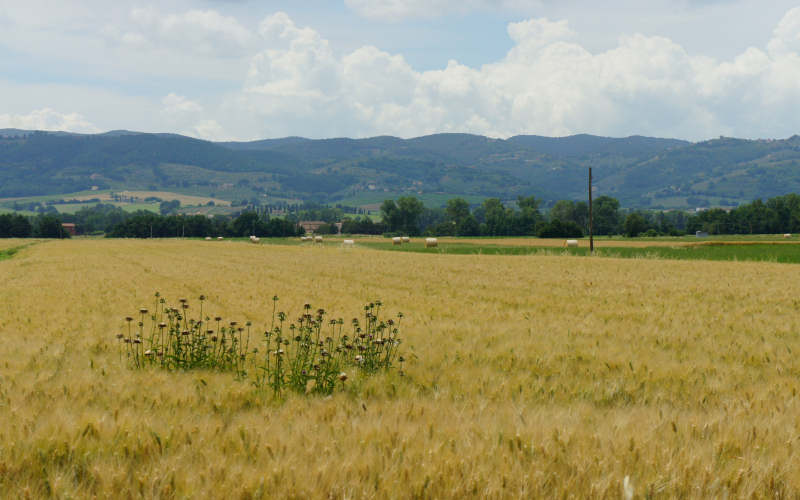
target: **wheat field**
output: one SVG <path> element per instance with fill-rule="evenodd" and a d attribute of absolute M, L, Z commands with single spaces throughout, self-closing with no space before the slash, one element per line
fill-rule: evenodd
<path fill-rule="evenodd" d="M 7 498 L 452 498 L 513 498 L 726 497 L 784 498 L 800 496 L 800 395 L 800 267 L 790 264 L 530 256 L 466 256 L 387 252 L 358 248 L 255 245 L 240 242 L 96 240 L 38 242 L 0 264 L 0 496 Z M 273 294 L 287 311 L 299 311 L 305 301 L 346 319 L 356 314 L 367 300 L 381 299 L 388 311 L 405 313 L 402 335 L 406 377 L 394 372 L 354 383 L 330 397 L 291 396 L 276 402 L 227 374 L 130 370 L 120 358 L 115 338 L 128 314 L 152 303 L 155 290 L 173 300 L 207 295 L 207 312 L 268 325 Z"/>

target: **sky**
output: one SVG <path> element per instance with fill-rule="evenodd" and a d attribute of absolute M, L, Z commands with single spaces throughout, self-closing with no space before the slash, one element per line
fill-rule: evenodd
<path fill-rule="evenodd" d="M 523 0 L 163 0 L 159 2 L 132 0 L 0 0 L 0 127 L 93 133 L 119 129 L 178 133 L 207 140 L 250 140 L 291 136 L 318 138 L 390 135 L 408 138 L 440 132 L 465 132 L 503 138 L 523 134 L 562 136 L 583 133 L 617 137 L 641 135 L 700 141 L 716 137 L 783 138 L 800 132 L 800 1 L 775 0 Z"/>

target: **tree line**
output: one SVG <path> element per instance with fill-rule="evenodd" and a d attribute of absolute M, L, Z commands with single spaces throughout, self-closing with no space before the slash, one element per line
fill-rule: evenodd
<path fill-rule="evenodd" d="M 240 237 L 244 236 L 275 237 L 296 236 L 304 231 L 296 224 L 300 220 L 322 220 L 326 222 L 317 233 L 338 233 L 337 222 L 342 224 L 341 232 L 347 234 L 462 236 L 505 236 L 582 237 L 589 232 L 589 207 L 585 201 L 560 200 L 547 210 L 541 210 L 542 201 L 532 196 L 519 198 L 512 202 L 489 198 L 474 206 L 461 198 L 449 199 L 444 207 L 428 208 L 416 197 L 408 196 L 384 201 L 380 208 L 380 220 L 373 220 L 370 216 L 347 213 L 340 208 L 311 204 L 289 216 L 280 217 L 270 216 L 269 210 L 247 209 L 235 216 L 218 215 L 211 217 L 200 215 L 159 214 L 143 211 L 128 213 L 112 204 L 103 204 L 82 208 L 73 214 L 55 214 L 50 212 L 33 216 L 10 213 L 0 215 L 0 237 L 32 237 L 49 238 L 70 237 L 61 224 L 67 222 L 75 223 L 78 234 L 104 234 L 109 237 L 200 237 L 213 236 Z M 648 211 L 623 209 L 615 198 L 607 196 L 596 197 L 593 204 L 593 230 L 596 235 L 652 236 L 694 234 L 696 230 L 714 234 L 767 234 L 800 232 L 800 195 L 788 194 L 763 201 L 759 199 L 731 210 L 711 209 L 691 215 L 681 211 Z"/>
<path fill-rule="evenodd" d="M 589 205 L 584 201 L 559 200 L 545 215 L 540 208 L 542 201 L 532 196 L 519 196 L 515 201 L 507 204 L 498 198 L 486 198 L 480 205 L 472 206 L 462 198 L 449 199 L 444 208 L 427 208 L 415 197 L 403 197 L 396 200 L 386 200 L 381 207 L 382 220 L 387 232 L 394 234 L 443 236 L 535 236 L 547 238 L 556 237 L 581 237 L 589 232 Z M 594 233 L 599 235 L 606 234 L 618 234 L 622 226 L 624 212 L 620 210 L 619 201 L 611 197 L 601 195 L 593 204 Z"/>
<path fill-rule="evenodd" d="M 30 217 L 13 213 L 0 214 L 0 238 L 70 238 L 69 234 L 62 226 L 61 220 L 56 216 L 47 214 Z"/>

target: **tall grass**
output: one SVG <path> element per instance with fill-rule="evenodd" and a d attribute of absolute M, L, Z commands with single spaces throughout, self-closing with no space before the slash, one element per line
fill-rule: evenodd
<path fill-rule="evenodd" d="M 544 498 L 704 498 L 794 498 L 800 489 L 796 465 L 800 459 L 800 265 L 769 263 L 483 255 L 450 256 L 368 250 L 233 243 L 215 246 L 196 241 L 73 240 L 36 245 L 0 264 L 0 498 Z M 318 304 L 346 320 L 341 334 L 351 334 L 350 312 L 363 324 L 363 297 L 380 297 L 386 306 L 402 305 L 403 379 L 395 368 L 362 377 L 356 372 L 330 395 L 314 398 L 288 389 L 276 404 L 232 372 L 202 369 L 129 368 L 113 339 L 130 315 L 135 339 L 141 305 L 154 312 L 153 289 L 170 299 L 189 297 L 191 316 L 197 319 L 199 294 L 206 294 L 202 316 L 221 317 L 220 327 L 251 322 L 251 344 L 272 322 L 271 290 L 281 291 L 276 313 L 285 309 L 289 323 L 303 313 L 303 303 Z"/>

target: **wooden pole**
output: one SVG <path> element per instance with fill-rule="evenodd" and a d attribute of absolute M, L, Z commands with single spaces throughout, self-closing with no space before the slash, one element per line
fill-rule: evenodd
<path fill-rule="evenodd" d="M 594 249 L 593 238 L 593 213 L 592 190 L 592 169 L 593 168 L 589 167 L 589 179 L 588 188 L 589 210 L 589 226 L 590 248 L 590 254 L 593 254 Z"/>

